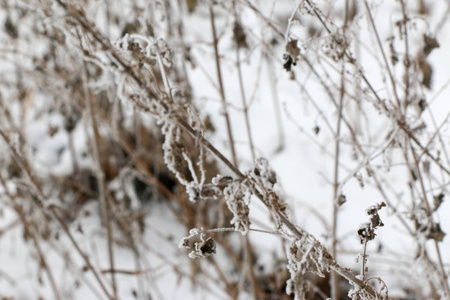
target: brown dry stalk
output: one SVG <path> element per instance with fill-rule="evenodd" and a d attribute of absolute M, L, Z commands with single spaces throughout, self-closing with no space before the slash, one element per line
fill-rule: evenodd
<path fill-rule="evenodd" d="M 211 28 L 213 36 L 213 43 L 215 58 L 217 75 L 219 84 L 219 89 L 222 103 L 222 107 L 224 115 L 226 122 L 227 131 L 232 157 L 233 164 L 236 166 L 238 165 L 236 153 L 234 143 L 234 141 L 228 108 L 227 101 L 225 97 L 224 85 L 223 82 L 221 68 L 221 62 L 218 49 L 218 42 L 219 42 L 217 37 L 215 21 L 215 17 L 213 9 L 212 4 L 209 4 L 209 8 Z"/>

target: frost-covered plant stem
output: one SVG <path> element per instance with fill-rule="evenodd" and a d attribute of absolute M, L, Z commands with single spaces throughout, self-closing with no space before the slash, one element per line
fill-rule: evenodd
<path fill-rule="evenodd" d="M 365 241 L 364 239 L 363 250 L 363 251 L 361 255 L 362 262 L 361 263 L 361 268 L 360 272 L 361 280 L 364 281 L 365 279 L 365 271 L 366 267 L 367 253 L 366 255 L 367 247 L 367 242 L 368 244 L 367 238 Z"/>
<path fill-rule="evenodd" d="M 357 278 L 344 268 L 335 263 L 329 265 L 330 268 L 339 274 L 350 282 L 353 282 L 361 288 L 366 290 L 370 294 L 374 297 L 376 297 L 377 293 L 373 288 Z M 202 144 L 206 147 L 236 175 L 241 180 L 245 179 L 245 177 L 241 171 L 237 168 L 219 151 L 207 140 L 201 136 Z M 295 237 L 301 239 L 305 234 L 302 229 L 299 228 L 292 223 L 281 213 L 279 216 L 282 222 L 289 230 Z M 194 137 L 197 136 L 195 131 L 183 120 L 178 120 L 181 126 Z M 270 206 L 265 200 L 263 195 L 257 190 L 255 190 L 255 194 L 268 209 L 271 210 Z"/>
<path fill-rule="evenodd" d="M 373 18 L 372 13 L 367 0 L 364 0 L 367 15 L 372 29 L 375 35 L 378 47 L 380 51 L 385 67 L 388 72 L 389 81 L 394 95 L 394 98 L 397 108 L 389 107 L 386 102 L 379 95 L 361 69 L 360 71 L 360 75 L 362 79 L 383 109 L 384 113 L 404 132 L 409 140 L 410 140 L 429 158 L 444 172 L 449 175 L 450 175 L 449 169 L 443 165 L 439 158 L 430 153 L 427 146 L 424 147 L 411 130 L 409 126 L 405 121 L 405 117 L 402 113 L 402 106 L 398 95 L 396 82 L 385 52 L 382 46 L 380 37 Z M 439 249 L 439 245 L 434 241 L 439 264 L 447 295 L 450 291 L 448 287 L 448 280 L 442 264 L 442 260 Z M 314 6 L 312 6 L 314 13 L 328 33 L 332 34 L 331 30 Z M 349 52 L 345 50 L 345 56 L 349 61 L 353 63 L 357 62 Z M 405 97 L 409 94 L 409 89 L 406 89 L 409 86 L 408 74 L 408 70 L 407 69 L 405 80 L 408 80 L 408 84 L 405 84 Z M 405 6 L 402 0 L 401 3 L 404 22 L 406 22 L 407 17 L 405 11 Z M 406 36 L 405 41 L 405 50 L 407 56 L 409 51 L 408 41 Z M 409 64 L 409 57 L 405 58 L 407 68 Z M 311 1 L 306 0 L 307 3 L 311 5 Z M 402 26 L 406 27 L 406 23 Z M 408 100 L 405 98 L 405 103 Z"/>
<path fill-rule="evenodd" d="M 74 9 L 70 4 L 65 3 L 61 0 L 56 0 L 77 23 L 99 43 L 103 47 L 104 51 L 113 57 L 116 63 L 120 65 L 124 73 L 128 75 L 148 96 L 148 99 L 154 99 L 152 92 L 149 87 L 133 68 L 112 46 L 109 42 L 87 19 L 82 11 Z M 187 132 L 202 145 L 210 151 L 232 171 L 236 175 L 238 180 L 243 180 L 246 178 L 240 170 L 209 142 L 205 139 L 201 133 L 191 127 L 187 120 L 179 115 L 172 115 L 173 121 L 177 122 L 174 126 L 178 126 Z M 294 235 L 296 239 L 302 239 L 309 234 L 292 223 L 284 214 L 274 210 L 273 204 L 269 202 L 265 195 L 267 191 L 266 188 L 255 181 L 248 181 L 256 187 L 254 194 L 280 221 L 282 225 L 286 227 L 290 233 Z M 373 288 L 357 278 L 347 270 L 340 267 L 333 259 L 329 259 L 324 262 L 325 267 L 335 271 L 342 276 L 362 289 L 366 290 L 372 297 L 377 297 L 378 293 Z M 147 108 L 136 102 L 137 106 L 147 112 Z M 159 105 L 170 111 L 166 104 L 159 102 Z M 317 241 L 317 247 L 323 248 Z"/>
<path fill-rule="evenodd" d="M 246 97 L 242 73 L 241 60 L 240 53 L 241 49 L 239 33 L 236 29 L 238 28 L 237 25 L 243 32 L 243 30 L 236 7 L 236 0 L 233 0 L 232 6 L 233 4 L 234 26 L 234 34 L 236 61 L 236 67 L 238 75 L 238 79 L 244 116 L 246 127 L 251 156 L 254 162 L 256 158 L 252 133 L 250 123 L 248 110 L 249 108 Z M 252 246 L 250 242 L 249 237 L 246 235 L 242 237 L 243 242 L 243 246 L 245 254 L 244 260 L 246 265 L 247 272 L 251 286 L 252 294 L 253 299 L 257 299 L 258 292 L 256 280 L 254 272 L 253 263 L 252 264 L 253 259 Z"/>

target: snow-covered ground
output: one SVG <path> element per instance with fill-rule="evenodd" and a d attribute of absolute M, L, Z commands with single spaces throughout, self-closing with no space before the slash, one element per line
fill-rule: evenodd
<path fill-rule="evenodd" d="M 251 1 L 239 0 L 233 12 L 232 1 L 217 1 L 214 10 L 224 91 L 240 170 L 245 173 L 254 167 L 242 100 L 243 94 L 248 105 L 248 116 L 255 155 L 266 158 L 277 175 L 275 189 L 288 206 L 290 221 L 313 235 L 331 251 L 335 194 L 345 196 L 346 202 L 337 208 L 337 263 L 359 275 L 363 248 L 357 230 L 370 219 L 365 210 L 383 201 L 389 204 L 379 212 L 384 226 L 376 229 L 376 238 L 368 243 L 368 277 L 380 277 L 388 287 L 390 297 L 416 299 L 438 292 L 447 300 L 438 262 L 440 258 L 447 273 L 450 260 L 450 242 L 448 237 L 427 239 L 431 229 L 426 225 L 438 224 L 445 234 L 450 227 L 448 195 L 448 170 L 450 73 L 448 3 L 444 1 L 423 1 L 428 13 L 419 14 L 421 1 L 406 1 L 408 18 L 405 36 L 401 1 L 367 1 L 376 30 L 375 34 L 364 1 L 357 1 L 356 15 L 343 30 L 345 5 L 356 1 L 317 1 L 317 7 L 311 8 L 306 1 L 268 0 Z M 58 187 L 56 177 L 78 180 L 74 169 L 96 169 L 89 109 L 82 111 L 75 128 L 69 133 L 59 104 L 84 99 L 68 99 L 70 85 L 64 86 L 65 78 L 50 79 L 49 71 L 40 73 L 32 60 L 48 52 L 45 34 L 33 32 L 32 28 L 62 28 L 64 11 L 55 3 L 44 9 L 45 5 L 23 0 L 6 4 L 0 11 L 2 54 L 0 96 L 2 103 L 1 129 L 12 141 L 10 145 L 27 157 L 36 179 L 48 201 L 72 210 L 70 196 Z M 243 274 L 233 267 L 228 252 L 217 242 L 217 254 L 202 261 L 191 262 L 187 250 L 177 247 L 187 231 L 165 200 L 137 203 L 134 209 L 144 214 L 145 231 L 139 237 L 137 250 L 127 246 L 122 231 L 112 226 L 118 299 L 230 299 L 222 276 L 240 287 L 239 299 L 251 299 L 250 288 L 243 287 Z M 1 184 L 3 194 L 0 211 L 0 297 L 16 299 L 56 299 L 49 278 L 49 269 L 62 299 L 107 299 L 92 272 L 68 236 L 51 215 L 41 216 L 33 204 L 24 205 L 30 217 L 35 213 L 51 232 L 47 238 L 36 229 L 37 241 L 26 232 L 13 202 L 35 197 L 34 186 L 11 171 L 15 157 L 3 139 L 0 151 L 1 172 L 8 185 L 8 194 Z M 117 46 L 123 39 L 121 27 L 132 20 L 117 20 L 109 24 L 105 11 L 117 17 L 140 14 L 138 20 L 154 26 L 155 38 L 165 38 L 178 60 L 187 48 L 190 59 L 184 66 L 192 91 L 192 102 L 202 118 L 208 116 L 216 131 L 206 133 L 207 139 L 230 160 L 231 154 L 217 74 L 208 3 L 200 0 L 192 14 L 185 6 L 195 1 L 171 1 L 136 2 L 135 7 L 126 1 L 87 2 L 84 8 L 88 16 Z M 73 237 L 111 293 L 111 284 L 108 240 L 97 194 L 80 208 L 76 219 L 66 223 Z M 283 237 L 251 230 L 248 236 L 254 250 L 256 275 L 273 272 L 286 258 Z M 133 105 L 118 94 L 123 83 L 118 71 L 106 73 L 107 65 L 102 75 L 88 83 L 94 95 L 106 90 L 111 104 L 122 100 L 126 129 L 133 133 L 133 117 L 138 113 L 147 127 L 157 128 L 146 112 L 133 112 Z M 251 229 L 275 232 L 276 228 L 266 207 L 253 195 L 250 206 Z M 106 183 L 121 202 L 135 192 L 124 191 L 127 171 L 138 169 L 131 158 L 118 176 Z M 394 112 L 397 96 L 401 102 L 404 122 L 427 152 L 423 151 L 396 123 L 396 117 L 386 113 L 373 92 Z M 240 49 L 242 83 L 238 74 L 233 28 L 236 13 L 242 23 L 248 47 Z M 290 73 L 283 68 L 287 41 L 297 40 L 301 55 Z M 117 104 L 112 104 L 107 116 L 99 116 L 101 134 L 114 139 L 112 120 L 117 116 Z M 58 53 L 66 61 L 82 62 L 80 51 L 71 51 L 77 33 L 75 28 L 67 39 L 67 53 Z M 242 243 L 241 233 L 226 232 L 227 238 L 238 256 Z M 427 54 L 425 36 L 437 40 L 439 47 Z M 428 62 L 432 72 L 430 89 L 422 83 Z M 17 38 L 7 32 L 9 19 L 20 29 Z M 26 87 L 26 97 L 18 97 L 17 79 Z M 104 58 L 92 45 L 82 45 L 94 56 Z M 405 77 L 404 53 L 409 55 L 411 68 Z M 377 33 L 389 64 L 388 71 L 377 41 Z M 338 53 L 343 44 L 356 61 Z M 218 166 L 224 175 L 235 175 L 219 161 Z M 48 92 L 54 82 L 61 95 Z M 171 87 L 182 89 L 182 85 L 171 78 Z M 15 128 L 6 117 L 6 111 L 12 113 Z M 442 192 L 444 202 L 438 206 L 435 199 Z M 319 13 L 330 32 L 325 29 L 315 13 Z M 172 25 L 182 21 L 180 29 L 169 29 Z M 340 100 L 342 104 L 342 118 L 337 117 Z M 416 151 L 417 167 L 410 146 Z M 395 81 L 394 91 L 389 71 Z M 336 178 L 336 158 L 339 166 Z M 78 78 L 81 87 L 84 79 Z"/>

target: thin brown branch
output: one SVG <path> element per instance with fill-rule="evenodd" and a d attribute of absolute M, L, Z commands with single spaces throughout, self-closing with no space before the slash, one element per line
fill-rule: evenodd
<path fill-rule="evenodd" d="M 222 76 L 220 59 L 218 47 L 218 42 L 219 42 L 217 37 L 215 21 L 215 17 L 213 9 L 212 4 L 209 4 L 209 8 L 211 28 L 213 36 L 213 45 L 215 57 L 217 76 L 218 78 L 220 94 L 222 102 L 222 109 L 225 117 L 228 139 L 230 146 L 232 157 L 233 165 L 237 166 L 237 158 L 234 144 L 234 140 L 232 130 L 229 113 L 228 112 L 227 99 L 226 101 Z"/>

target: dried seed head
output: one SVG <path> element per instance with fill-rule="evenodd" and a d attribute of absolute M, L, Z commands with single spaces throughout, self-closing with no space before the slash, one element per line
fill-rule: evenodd
<path fill-rule="evenodd" d="M 337 203 L 335 204 L 339 207 L 344 204 L 347 200 L 346 201 L 346 196 L 342 194 L 340 195 L 338 195 L 338 196 L 335 202 Z"/>
<path fill-rule="evenodd" d="M 442 230 L 439 223 L 433 223 L 431 226 L 427 235 L 427 239 L 433 239 L 438 242 L 442 242 L 446 234 L 445 234 Z"/>
<path fill-rule="evenodd" d="M 236 21 L 235 21 L 233 25 L 233 32 L 234 36 L 233 37 L 237 47 L 240 48 L 246 48 L 248 47 L 246 39 L 246 35 L 244 30 L 240 22 Z"/>

